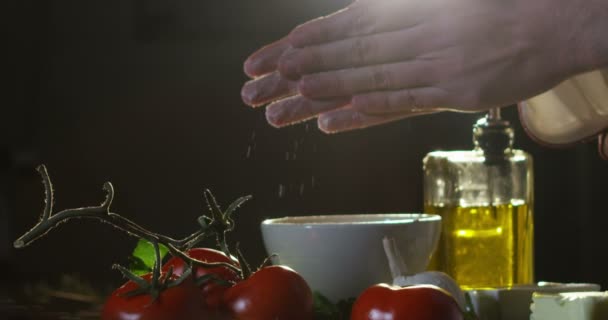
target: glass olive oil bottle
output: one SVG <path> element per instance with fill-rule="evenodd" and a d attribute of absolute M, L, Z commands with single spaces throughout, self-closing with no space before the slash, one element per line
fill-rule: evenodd
<path fill-rule="evenodd" d="M 423 161 L 424 179 L 424 200 L 425 212 L 442 215 L 442 232 L 439 246 L 432 259 L 430 269 L 440 270 L 450 275 L 464 288 L 492 288 L 533 283 L 534 264 L 533 259 L 533 177 L 531 156 L 523 151 L 513 149 L 513 130 L 509 123 L 501 119 L 499 109 L 493 109 L 489 115 L 476 123 L 473 132 L 474 150 L 462 151 L 438 151 L 429 153 Z"/>

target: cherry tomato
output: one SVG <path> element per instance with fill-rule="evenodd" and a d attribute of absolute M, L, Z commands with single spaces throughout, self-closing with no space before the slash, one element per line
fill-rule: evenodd
<path fill-rule="evenodd" d="M 219 309 L 224 292 L 228 287 L 224 285 L 217 283 L 217 281 L 210 280 L 201 285 L 202 297 L 205 304 L 208 309 Z M 237 266 L 239 265 L 235 258 L 229 257 L 220 251 L 208 248 L 194 248 L 187 251 L 188 256 L 201 261 L 212 263 L 219 262 L 228 263 Z M 234 283 L 240 280 L 240 276 L 233 270 L 223 267 L 206 268 L 198 267 L 196 273 L 196 278 L 209 274 L 213 274 L 222 280 Z M 181 259 L 177 257 L 172 257 L 162 268 L 163 272 L 167 272 L 172 265 L 174 275 L 181 275 L 188 265 Z"/>
<path fill-rule="evenodd" d="M 294 270 L 284 266 L 269 266 L 256 271 L 248 278 L 236 284 L 225 292 L 224 302 L 232 319 L 243 320 L 311 320 L 313 316 L 313 299 L 311 290 L 305 280 Z"/>
<path fill-rule="evenodd" d="M 428 285 L 420 285 L 405 287 L 390 286 L 385 284 L 378 284 L 367 289 L 358 297 L 353 306 L 351 314 L 351 320 L 387 320 L 385 319 L 397 320 L 463 320 L 463 315 L 457 303 L 451 295 L 439 287 Z"/>
<path fill-rule="evenodd" d="M 201 302 L 199 289 L 190 278 L 179 285 L 162 291 L 157 299 L 153 300 L 152 296 L 148 294 L 143 294 L 130 297 L 124 295 L 138 288 L 138 285 L 131 280 L 113 292 L 107 300 L 103 308 L 101 318 L 103 320 L 162 320 L 175 319 L 194 320 L 207 319 L 211 318 L 209 314 L 204 308 Z M 150 273 L 141 277 L 148 281 L 152 278 Z"/>

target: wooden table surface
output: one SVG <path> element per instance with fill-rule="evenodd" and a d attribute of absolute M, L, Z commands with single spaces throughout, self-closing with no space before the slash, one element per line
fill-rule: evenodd
<path fill-rule="evenodd" d="M 101 307 L 107 290 L 92 289 L 87 282 L 76 277 L 65 277 L 60 281 L 53 283 L 43 281 L 12 283 L 8 281 L 3 281 L 0 287 L 0 319 L 4 320 L 31 319 L 59 320 L 80 319 L 99 319 Z"/>

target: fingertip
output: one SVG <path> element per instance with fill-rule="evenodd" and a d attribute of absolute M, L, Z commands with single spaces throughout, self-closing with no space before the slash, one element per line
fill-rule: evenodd
<path fill-rule="evenodd" d="M 276 121 L 277 120 L 273 118 L 268 114 L 270 113 L 266 113 L 266 119 L 268 124 L 277 129 L 283 127 Z"/>
<path fill-rule="evenodd" d="M 259 77 L 276 70 L 276 62 L 286 49 L 287 50 L 290 45 L 285 37 L 277 41 L 264 46 L 252 53 L 245 61 L 243 65 L 244 74 L 252 78 Z"/>
<path fill-rule="evenodd" d="M 256 77 L 256 71 L 257 63 L 256 63 L 254 58 L 253 57 L 249 57 L 243 64 L 243 70 L 246 75 L 252 79 Z"/>
<path fill-rule="evenodd" d="M 318 116 L 317 121 L 317 125 L 320 131 L 326 134 L 331 134 L 336 132 L 332 128 L 332 117 L 328 115 L 324 114 L 322 114 Z"/>
<path fill-rule="evenodd" d="M 243 64 L 243 70 L 246 75 L 251 78 L 255 78 L 260 76 L 264 74 L 264 70 L 261 70 L 265 67 L 263 62 L 265 57 L 264 53 L 268 46 L 266 46 L 261 48 L 249 55 Z"/>
<path fill-rule="evenodd" d="M 241 98 L 244 103 L 249 106 L 254 107 L 255 103 L 254 102 L 257 96 L 257 91 L 255 87 L 252 82 L 254 80 L 250 81 L 249 81 L 244 84 L 241 90 Z"/>
<path fill-rule="evenodd" d="M 279 128 L 283 126 L 280 121 L 280 113 L 276 105 L 277 104 L 271 104 L 266 107 L 265 114 L 266 119 L 268 123 L 272 126 L 276 128 Z"/>

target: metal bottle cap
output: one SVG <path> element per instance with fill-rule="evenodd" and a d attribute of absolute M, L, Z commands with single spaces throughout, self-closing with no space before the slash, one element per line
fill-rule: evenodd
<path fill-rule="evenodd" d="M 514 138 L 514 130 L 508 121 L 501 119 L 500 110 L 499 108 L 494 108 L 483 118 L 479 119 L 473 127 L 473 141 L 476 149 L 481 149 L 486 157 L 486 163 L 492 164 L 505 161 L 512 149 Z"/>

